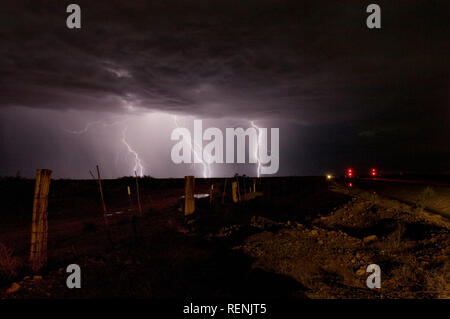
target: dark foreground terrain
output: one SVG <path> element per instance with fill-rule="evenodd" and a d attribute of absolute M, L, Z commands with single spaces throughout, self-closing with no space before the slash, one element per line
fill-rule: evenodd
<path fill-rule="evenodd" d="M 229 178 L 224 196 L 224 179 L 196 179 L 196 193 L 209 193 L 210 185 L 214 183 L 214 197 L 197 200 L 197 212 L 187 220 L 179 209 L 179 198 L 184 192 L 184 180 L 140 178 L 144 216 L 136 219 L 136 233 L 131 218 L 136 211 L 135 180 L 131 178 L 104 181 L 105 199 L 109 214 L 113 244 L 106 237 L 96 181 L 52 180 L 49 202 L 48 265 L 37 274 L 32 273 L 27 263 L 30 241 L 30 229 L 34 184 L 33 180 L 9 178 L 0 180 L 2 208 L 0 219 L 0 298 L 84 298 L 107 297 L 160 298 L 224 298 L 228 297 L 301 298 L 450 298 L 450 222 L 445 217 L 425 211 L 419 199 L 416 205 L 401 203 L 361 189 L 321 178 L 264 178 L 257 181 L 256 189 L 263 196 L 237 204 L 232 203 Z M 82 269 L 82 289 L 66 288 L 66 266 L 77 263 Z M 382 289 L 366 288 L 366 266 L 375 263 L 382 269 Z M 251 179 L 240 178 L 241 193 L 251 188 Z M 129 185 L 133 194 L 130 202 L 127 193 Z"/>

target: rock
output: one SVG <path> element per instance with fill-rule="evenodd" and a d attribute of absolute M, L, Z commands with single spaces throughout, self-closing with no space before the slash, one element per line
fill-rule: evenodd
<path fill-rule="evenodd" d="M 356 275 L 358 276 L 362 276 L 366 274 L 366 270 L 365 267 L 362 267 L 356 271 Z"/>
<path fill-rule="evenodd" d="M 268 228 L 279 225 L 278 223 L 271 220 L 270 219 L 259 216 L 253 216 L 251 220 L 251 226 L 263 230 L 266 228 Z"/>
<path fill-rule="evenodd" d="M 29 276 L 25 276 L 23 279 L 24 281 L 29 280 L 32 278 Z"/>
<path fill-rule="evenodd" d="M 317 230 L 313 230 L 309 233 L 313 236 L 317 236 L 318 235 L 318 231 Z"/>
<path fill-rule="evenodd" d="M 34 282 L 35 281 L 40 280 L 44 279 L 42 278 L 44 277 L 36 275 L 34 276 L 33 277 Z"/>
<path fill-rule="evenodd" d="M 18 283 L 14 282 L 15 283 L 12 283 L 11 287 L 6 290 L 6 294 L 11 294 L 17 292 L 21 287 Z"/>
<path fill-rule="evenodd" d="M 372 235 L 365 237 L 363 240 L 363 242 L 367 244 L 368 243 L 375 241 L 378 239 L 376 235 Z"/>

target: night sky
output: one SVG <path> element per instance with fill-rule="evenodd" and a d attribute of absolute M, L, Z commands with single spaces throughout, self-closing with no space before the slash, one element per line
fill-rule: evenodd
<path fill-rule="evenodd" d="M 170 159 L 170 150 L 175 143 L 169 139 L 176 122 L 191 128 L 194 119 L 204 119 L 204 127 L 250 127 L 250 120 L 262 128 L 280 127 L 280 165 L 278 175 L 317 175 L 332 172 L 338 174 L 349 165 L 362 172 L 374 166 L 383 171 L 450 172 L 450 80 L 449 1 L 278 1 L 211 0 L 117 1 L 63 1 L 15 0 L 0 2 L 0 175 L 34 176 L 36 168 L 51 168 L 57 178 L 89 178 L 89 170 L 100 164 L 104 177 L 112 178 L 133 174 L 137 154 L 143 165 L 143 174 L 159 177 L 201 176 L 202 165 L 174 165 Z M 245 164 L 222 165 L 214 164 L 211 176 L 227 176 L 237 173 L 255 175 L 255 165 Z M 66 28 L 66 6 L 71 3 L 80 4 L 82 14 L 80 30 Z M 368 29 L 366 25 L 366 6 L 371 3 L 380 4 L 382 29 Z"/>

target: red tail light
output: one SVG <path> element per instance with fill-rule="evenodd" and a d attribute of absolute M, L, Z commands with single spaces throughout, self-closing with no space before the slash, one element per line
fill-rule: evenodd
<path fill-rule="evenodd" d="M 347 171 L 347 176 L 349 177 L 353 177 L 353 171 L 350 167 Z"/>

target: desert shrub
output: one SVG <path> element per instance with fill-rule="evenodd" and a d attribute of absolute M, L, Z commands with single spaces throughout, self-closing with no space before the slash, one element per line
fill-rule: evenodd
<path fill-rule="evenodd" d="M 391 252 L 395 251 L 399 249 L 401 245 L 402 238 L 405 232 L 405 226 L 401 223 L 399 223 L 396 228 L 392 233 L 387 236 L 387 240 L 385 242 L 385 251 L 390 252 Z"/>
<path fill-rule="evenodd" d="M 416 200 L 416 206 L 419 208 L 423 209 L 428 201 L 435 195 L 435 193 L 433 189 L 431 187 L 427 186 L 419 195 L 417 199 Z"/>
<path fill-rule="evenodd" d="M 409 298 L 413 296 L 415 291 L 423 291 L 423 286 L 422 273 L 419 268 L 416 258 L 413 256 L 408 255 L 402 257 L 402 263 L 393 269 L 390 274 L 390 279 L 392 286 L 393 291 L 397 291 L 401 293 L 405 298 Z"/>
<path fill-rule="evenodd" d="M 403 235 L 405 234 L 405 225 L 401 223 L 397 223 L 397 227 L 390 234 L 385 237 L 383 237 L 383 240 L 376 242 L 376 246 L 380 251 L 384 251 L 385 253 L 389 254 L 393 253 L 397 251 L 401 248 L 402 244 Z"/>
<path fill-rule="evenodd" d="M 434 298 L 441 298 L 448 299 L 449 297 L 448 288 L 449 285 L 447 281 L 446 282 L 445 274 L 441 273 L 437 271 L 434 271 L 426 273 L 425 278 L 425 285 L 426 289 L 425 292 L 430 295 Z"/>
<path fill-rule="evenodd" d="M 17 274 L 17 270 L 19 266 L 19 262 L 17 258 L 13 256 L 13 252 L 12 250 L 7 248 L 4 244 L 0 243 L 0 281 L 5 281 L 13 278 L 18 275 Z"/>
<path fill-rule="evenodd" d="M 448 299 L 450 298 L 450 262 L 446 262 L 441 268 L 431 270 L 426 272 L 424 276 L 425 285 L 425 289 L 427 293 L 431 295 L 431 297 L 435 298 Z"/>

